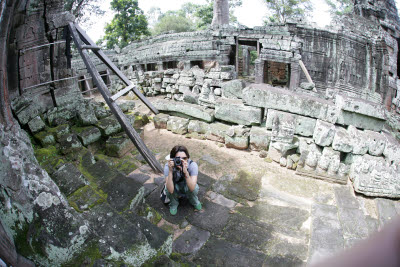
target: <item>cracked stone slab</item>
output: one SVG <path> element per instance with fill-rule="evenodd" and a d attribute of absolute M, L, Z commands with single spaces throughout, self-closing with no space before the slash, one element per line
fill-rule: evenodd
<path fill-rule="evenodd" d="M 127 177 L 132 179 L 139 183 L 143 184 L 148 180 L 150 179 L 150 176 L 142 173 L 132 173 L 127 176 Z"/>
<path fill-rule="evenodd" d="M 133 224 L 137 226 L 141 231 L 144 235 L 151 246 L 153 248 L 157 250 L 161 248 L 165 243 L 171 235 L 169 233 L 153 224 L 149 221 L 142 217 L 136 215 L 135 213 L 131 212 L 126 212 L 122 215 Z"/>
<path fill-rule="evenodd" d="M 338 212 L 337 207 L 329 205 L 319 204 L 315 204 L 312 208 L 311 235 L 309 249 L 309 263 L 316 261 L 324 257 L 331 255 L 344 247 L 343 231 L 341 227 L 340 222 L 338 218 Z"/>
<path fill-rule="evenodd" d="M 237 207 L 236 210 L 240 212 L 240 213 L 253 219 L 259 221 L 273 225 L 276 231 L 283 231 L 292 234 L 297 234 L 301 228 L 303 224 L 309 217 L 309 212 L 305 210 L 297 208 L 291 207 L 286 207 L 268 204 L 267 202 L 258 202 L 252 207 Z"/>
<path fill-rule="evenodd" d="M 193 262 L 201 266 L 233 266 L 231 267 L 240 266 L 258 266 L 263 266 L 263 263 L 266 256 L 262 253 L 255 250 L 238 245 L 218 238 L 212 236 L 206 244 L 197 254 L 194 258 Z"/>
<path fill-rule="evenodd" d="M 191 230 L 186 231 L 175 240 L 172 245 L 172 251 L 177 253 L 186 254 L 192 254 L 196 252 L 206 243 L 210 236 L 210 232 L 206 231 L 205 231 L 194 226 L 193 226 L 189 229 Z"/>
<path fill-rule="evenodd" d="M 85 185 L 87 183 L 88 183 L 85 178 L 79 170 L 71 163 L 66 163 L 61 166 L 57 171 L 53 173 L 52 177 L 62 192 L 67 196 L 74 192 Z"/>
<path fill-rule="evenodd" d="M 178 112 L 189 116 L 195 118 L 208 122 L 213 122 L 214 120 L 214 111 L 213 109 L 205 108 L 205 107 L 193 104 L 182 102 L 163 100 L 158 100 L 153 102 L 153 104 L 159 111 L 172 112 Z"/>
<path fill-rule="evenodd" d="M 225 207 L 209 201 L 205 200 L 203 203 L 203 207 L 202 211 L 196 212 L 191 213 L 186 219 L 193 225 L 202 229 L 209 231 L 213 233 L 220 233 L 225 226 L 228 220 L 229 216 L 229 209 Z M 179 214 L 179 207 L 178 212 Z"/>
<path fill-rule="evenodd" d="M 122 211 L 131 204 L 131 202 L 136 196 L 139 192 L 139 190 L 142 186 L 142 184 L 131 179 L 129 179 L 124 175 L 118 174 L 115 178 L 106 185 L 102 187 L 105 193 L 107 193 L 107 200 L 111 207 L 112 207 L 119 211 Z"/>
<path fill-rule="evenodd" d="M 223 195 L 211 191 L 209 192 L 208 193 L 208 197 L 209 197 L 211 201 L 215 203 L 226 207 L 231 209 L 235 207 L 237 203 L 234 201 L 224 197 Z"/>
<path fill-rule="evenodd" d="M 342 186 L 334 188 L 336 200 L 336 202 L 339 208 L 348 208 L 357 209 L 360 207 L 358 201 L 352 192 L 351 192 L 349 187 L 345 186 Z"/>
<path fill-rule="evenodd" d="M 230 217 L 221 237 L 233 243 L 240 244 L 246 247 L 253 248 L 253 249 L 262 250 L 267 242 L 272 238 L 272 234 L 273 228 L 271 225 L 253 220 L 245 216 L 238 214 L 232 214 Z"/>

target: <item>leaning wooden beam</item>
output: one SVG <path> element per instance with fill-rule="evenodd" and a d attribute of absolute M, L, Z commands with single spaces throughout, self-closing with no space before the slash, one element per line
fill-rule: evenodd
<path fill-rule="evenodd" d="M 303 60 L 299 60 L 299 64 L 305 75 L 309 83 L 313 83 L 313 82 L 310 75 L 309 74 L 303 62 L 301 61 Z M 313 91 L 317 92 L 316 88 L 314 87 Z"/>
<path fill-rule="evenodd" d="M 135 86 L 132 82 L 132 84 L 120 91 L 114 95 L 109 98 L 113 101 L 117 100 L 117 99 L 131 90 L 133 90 L 131 89 Z"/>
<path fill-rule="evenodd" d="M 110 100 L 111 95 L 106 85 L 100 75 L 96 69 L 94 64 L 91 60 L 86 50 L 82 50 L 82 42 L 73 22 L 69 22 L 69 28 L 73 38 L 74 43 L 82 58 L 97 87 L 100 92 L 113 113 L 115 115 L 122 127 L 125 131 L 138 150 L 142 155 L 146 161 L 155 172 L 163 173 L 163 169 L 160 163 L 156 159 L 150 150 L 146 146 L 143 142 L 138 134 L 134 129 L 124 114 L 116 103 Z"/>
<path fill-rule="evenodd" d="M 106 65 L 128 86 L 132 83 L 131 82 L 111 61 L 104 53 L 102 50 L 93 50 L 93 51 L 100 59 Z M 158 114 L 159 112 L 143 95 L 138 89 L 134 87 L 132 90 L 136 95 L 154 114 Z M 78 31 L 81 38 L 85 44 L 94 46 L 96 45 L 89 37 L 79 26 L 75 24 L 77 31 Z"/>

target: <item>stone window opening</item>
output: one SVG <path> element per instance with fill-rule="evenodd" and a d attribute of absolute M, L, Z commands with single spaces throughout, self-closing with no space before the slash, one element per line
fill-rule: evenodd
<path fill-rule="evenodd" d="M 146 71 L 156 71 L 157 69 L 157 64 L 155 63 L 149 63 L 148 62 Z"/>
<path fill-rule="evenodd" d="M 111 81 L 110 79 L 108 70 L 104 70 L 106 71 L 99 71 L 99 75 L 100 74 L 103 81 L 107 86 L 111 85 Z"/>
<path fill-rule="evenodd" d="M 289 88 L 290 84 L 290 72 L 291 68 L 290 64 L 281 62 L 269 61 L 264 61 L 264 83 L 269 84 L 273 86 L 280 86 Z"/>
<path fill-rule="evenodd" d="M 191 67 L 197 66 L 201 69 L 204 69 L 204 65 L 203 61 L 191 61 L 190 63 Z"/>
<path fill-rule="evenodd" d="M 169 69 L 176 69 L 178 64 L 178 62 L 176 61 L 169 61 L 167 62 L 163 62 L 163 68 L 164 70 Z"/>

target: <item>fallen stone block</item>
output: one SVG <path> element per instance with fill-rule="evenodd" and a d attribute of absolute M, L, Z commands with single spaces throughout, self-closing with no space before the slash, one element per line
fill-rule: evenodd
<path fill-rule="evenodd" d="M 87 126 L 96 124 L 98 121 L 98 120 L 93 109 L 92 110 L 91 106 L 86 106 L 88 107 L 83 106 L 83 107 L 78 108 L 77 115 L 77 120 L 79 125 L 83 126 Z"/>
<path fill-rule="evenodd" d="M 352 141 L 353 148 L 352 153 L 352 154 L 363 155 L 367 153 L 368 151 L 369 145 L 368 147 L 367 139 L 364 132 L 359 130 L 355 127 L 351 125 L 347 128 L 347 131 L 349 134 Z"/>
<path fill-rule="evenodd" d="M 28 122 L 28 126 L 31 132 L 34 134 L 44 129 L 46 125 L 45 124 L 41 118 L 40 116 L 37 116 Z"/>
<path fill-rule="evenodd" d="M 164 100 L 158 100 L 153 102 L 153 104 L 158 110 L 168 112 L 176 112 L 184 114 L 189 116 L 195 118 L 208 122 L 210 122 L 214 121 L 214 110 L 203 107 L 198 105 L 181 102 L 172 101 Z"/>
<path fill-rule="evenodd" d="M 188 131 L 188 129 L 189 119 L 182 118 L 173 116 L 170 116 L 167 123 L 167 130 L 174 132 L 172 133 L 180 134 L 182 135 L 187 133 Z"/>
<path fill-rule="evenodd" d="M 333 124 L 319 120 L 317 120 L 317 121 L 313 136 L 314 141 L 317 145 L 324 146 L 329 146 L 332 144 L 336 131 L 335 127 Z"/>
<path fill-rule="evenodd" d="M 42 131 L 34 135 L 35 139 L 40 143 L 42 147 L 44 147 L 52 145 L 56 143 L 55 139 L 53 134 L 46 131 Z"/>
<path fill-rule="evenodd" d="M 215 112 L 215 118 L 226 121 L 243 125 L 257 125 L 261 124 L 261 119 L 262 115 L 261 108 L 245 106 L 241 100 L 227 99 L 220 98 L 216 101 Z"/>
<path fill-rule="evenodd" d="M 226 134 L 230 127 L 231 126 L 222 123 L 216 122 L 218 123 L 213 123 L 209 124 L 209 126 L 205 135 L 207 139 L 224 143 Z"/>
<path fill-rule="evenodd" d="M 386 144 L 386 140 L 385 136 L 381 135 L 380 133 L 368 130 L 365 130 L 364 133 L 366 135 L 368 142 L 367 140 L 368 146 L 368 153 L 373 156 L 379 156 L 383 154 Z"/>
<path fill-rule="evenodd" d="M 400 176 L 399 168 L 396 166 L 391 164 L 382 157 L 377 157 L 366 154 L 366 155 L 356 157 L 350 168 L 350 178 L 353 182 L 354 191 L 368 196 L 381 197 L 399 198 L 400 196 L 399 180 Z"/>
<path fill-rule="evenodd" d="M 160 129 L 167 129 L 167 122 L 169 118 L 169 115 L 167 114 L 159 113 L 153 117 L 153 121 L 155 126 L 155 128 Z"/>
<path fill-rule="evenodd" d="M 252 126 L 250 132 L 249 136 L 250 140 L 249 139 L 251 149 L 256 151 L 263 150 L 268 150 L 270 142 L 271 142 L 272 132 L 263 127 Z"/>
<path fill-rule="evenodd" d="M 188 125 L 188 132 L 191 133 L 196 132 L 194 133 L 204 134 L 206 133 L 209 127 L 209 123 L 208 125 L 206 122 L 194 120 L 191 120 Z"/>
<path fill-rule="evenodd" d="M 49 123 L 50 126 L 55 126 L 66 123 L 76 115 L 70 110 L 64 107 L 55 107 L 47 112 L 47 119 Z"/>
<path fill-rule="evenodd" d="M 78 127 L 74 126 L 73 128 L 72 126 L 72 131 L 76 134 L 84 146 L 87 146 L 101 139 L 101 134 L 100 130 L 96 127 L 92 126 L 84 127 Z"/>
<path fill-rule="evenodd" d="M 78 138 L 76 134 L 69 134 L 62 136 L 59 141 L 60 143 L 60 149 L 63 154 L 68 154 L 76 152 L 82 149 L 82 144 Z"/>
<path fill-rule="evenodd" d="M 228 148 L 233 148 L 241 150 L 244 150 L 248 148 L 249 144 L 249 137 L 247 136 L 233 136 L 233 137 L 226 135 L 225 138 L 225 146 Z"/>
<path fill-rule="evenodd" d="M 133 150 L 135 147 L 131 140 L 130 140 L 126 134 L 120 134 L 122 135 L 115 136 L 111 136 L 106 142 L 106 153 L 108 156 L 117 157 L 121 157 L 131 150 Z"/>
<path fill-rule="evenodd" d="M 135 106 L 135 102 L 131 100 L 125 100 L 119 99 L 117 102 L 118 105 L 123 112 L 126 112 L 134 110 Z"/>
<path fill-rule="evenodd" d="M 272 130 L 272 123 L 275 117 L 280 115 L 281 114 L 291 114 L 291 116 L 295 116 L 295 121 L 294 134 L 295 134 L 308 137 L 313 135 L 316 123 L 317 120 L 312 118 L 302 116 L 294 114 L 284 112 L 271 109 L 268 109 L 266 123 L 266 128 L 270 130 L 271 128 Z"/>
<path fill-rule="evenodd" d="M 245 104 L 252 106 L 278 110 L 318 119 L 330 122 L 335 124 L 338 114 L 338 112 L 333 102 L 316 97 L 270 86 L 266 84 L 253 84 L 247 87 L 243 91 L 243 100 Z"/>
<path fill-rule="evenodd" d="M 333 149 L 338 151 L 347 153 L 352 152 L 354 142 L 347 130 L 341 127 L 336 127 L 336 130 L 335 135 L 333 139 L 332 146 Z"/>
<path fill-rule="evenodd" d="M 242 97 L 242 92 L 245 87 L 245 83 L 241 80 L 231 80 L 233 81 L 223 82 L 221 85 L 222 96 L 226 98 L 230 98 L 235 99 L 239 98 L 240 100 Z"/>
<path fill-rule="evenodd" d="M 387 133 L 383 132 L 382 134 L 386 139 L 386 144 L 383 154 L 388 161 L 392 164 L 397 164 L 399 167 L 400 165 L 400 145 L 398 141 L 397 141 L 395 137 L 389 133 Z"/>
<path fill-rule="evenodd" d="M 98 122 L 96 125 L 100 130 L 102 134 L 102 136 L 107 136 L 120 132 L 122 128 L 117 119 L 113 116 L 109 116 L 98 121 Z"/>
<path fill-rule="evenodd" d="M 79 170 L 71 163 L 66 163 L 62 165 L 61 165 L 57 171 L 52 174 L 52 178 L 60 189 L 61 192 L 65 194 L 65 196 L 68 196 L 80 188 L 85 186 L 88 182 Z"/>
<path fill-rule="evenodd" d="M 282 112 L 269 109 L 267 117 L 267 130 L 269 124 L 272 131 L 272 141 L 277 142 L 288 143 L 288 144 L 292 143 L 294 135 L 297 117 L 293 114 L 285 112 Z"/>

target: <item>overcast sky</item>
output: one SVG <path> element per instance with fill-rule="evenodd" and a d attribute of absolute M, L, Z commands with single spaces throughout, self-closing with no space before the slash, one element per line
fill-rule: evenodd
<path fill-rule="evenodd" d="M 261 26 L 268 12 L 265 4 L 265 0 L 242 0 L 243 6 L 235 9 L 235 15 L 240 23 L 249 27 Z M 191 2 L 197 4 L 205 4 L 207 0 L 139 0 L 139 6 L 144 12 L 146 15 L 150 8 L 154 6 L 160 8 L 163 13 L 169 10 L 176 10 L 180 9 L 181 5 L 187 2 Z M 103 35 L 105 25 L 113 19 L 113 15 L 110 9 L 110 0 L 103 0 L 102 7 L 107 12 L 103 17 L 98 19 L 90 28 L 86 29 L 87 32 L 92 39 L 97 40 Z M 330 23 L 330 17 L 327 6 L 324 0 L 311 0 L 314 7 L 314 11 L 311 20 L 315 22 L 319 26 L 323 27 Z M 397 6 L 399 6 L 400 0 L 395 0 Z"/>

